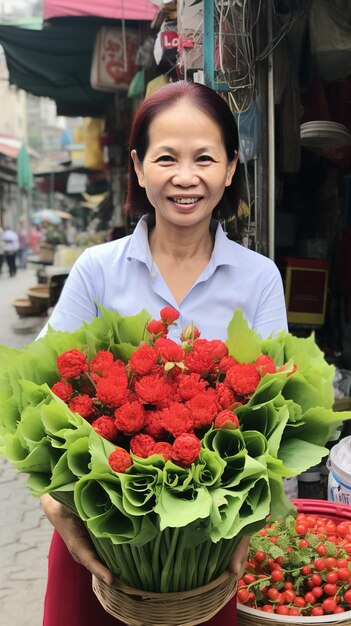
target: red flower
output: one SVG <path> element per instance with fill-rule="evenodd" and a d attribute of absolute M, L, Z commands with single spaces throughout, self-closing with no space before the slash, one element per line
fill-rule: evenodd
<path fill-rule="evenodd" d="M 203 391 L 199 393 L 186 403 L 186 407 L 190 410 L 193 422 L 193 427 L 198 428 L 210 425 L 217 414 L 218 410 L 215 393 L 213 389 L 207 391 Z"/>
<path fill-rule="evenodd" d="M 152 347 L 147 344 L 143 344 L 131 355 L 130 360 L 130 365 L 134 372 L 140 375 L 145 375 L 150 373 L 153 369 L 156 364 L 158 359 L 157 355 L 155 351 Z"/>
<path fill-rule="evenodd" d="M 270 357 L 266 355 L 260 355 L 255 361 L 255 365 L 261 377 L 262 377 L 269 373 L 271 374 L 276 372 L 276 368 L 274 360 Z"/>
<path fill-rule="evenodd" d="M 192 342 L 200 337 L 200 332 L 198 328 L 192 324 L 188 324 L 182 331 L 181 337 L 181 341 L 184 342 Z"/>
<path fill-rule="evenodd" d="M 115 421 L 113 417 L 107 416 L 101 416 L 92 422 L 92 426 L 97 433 L 104 438 L 112 442 L 116 441 L 118 434 L 118 430 L 115 425 Z"/>
<path fill-rule="evenodd" d="M 238 395 L 250 395 L 255 391 L 260 381 L 260 377 L 254 364 L 239 363 L 229 369 L 226 375 L 226 382 Z"/>
<path fill-rule="evenodd" d="M 125 402 L 128 395 L 128 381 L 125 373 L 121 376 L 110 376 L 107 378 L 100 379 L 96 384 L 96 396 L 99 401 L 111 408 L 116 408 Z"/>
<path fill-rule="evenodd" d="M 88 418 L 94 416 L 95 410 L 93 403 L 93 399 L 86 394 L 82 394 L 74 397 L 69 401 L 68 405 L 71 411 L 80 414 L 83 418 Z"/>
<path fill-rule="evenodd" d="M 183 374 L 181 373 L 176 379 L 178 387 L 177 391 L 180 398 L 185 401 L 189 400 L 199 393 L 205 390 L 208 384 L 205 380 L 201 378 L 199 374 L 195 373 L 187 374 Z"/>
<path fill-rule="evenodd" d="M 72 385 L 69 383 L 65 381 L 59 381 L 56 383 L 51 387 L 51 391 L 65 402 L 67 402 L 67 401 L 74 391 Z"/>
<path fill-rule="evenodd" d="M 217 365 L 217 369 L 221 372 L 225 373 L 226 372 L 232 367 L 237 364 L 237 361 L 231 356 L 224 356 Z"/>
<path fill-rule="evenodd" d="M 128 452 L 124 449 L 120 447 L 116 447 L 116 448 L 109 456 L 108 461 L 111 468 L 113 471 L 121 473 L 125 473 L 126 469 L 132 466 L 132 461 L 131 457 Z"/>
<path fill-rule="evenodd" d="M 168 328 L 167 327 L 162 321 L 158 320 L 152 320 L 146 324 L 146 329 L 151 336 L 152 340 L 154 341 L 158 338 L 165 336 L 168 332 Z"/>
<path fill-rule="evenodd" d="M 101 376 L 106 375 L 112 367 L 114 362 L 114 355 L 108 351 L 100 350 L 95 357 L 91 360 L 89 364 L 89 368 L 90 372 L 92 372 Z"/>
<path fill-rule="evenodd" d="M 170 339 L 161 337 L 155 341 L 155 349 L 162 363 L 173 362 L 178 362 L 182 361 L 184 354 L 183 348 L 181 346 Z"/>
<path fill-rule="evenodd" d="M 184 433 L 177 436 L 173 444 L 172 459 L 182 465 L 187 466 L 191 465 L 191 463 L 195 462 L 199 455 L 201 447 L 200 441 L 194 434 L 188 433 Z"/>
<path fill-rule="evenodd" d="M 168 397 L 171 391 L 171 387 L 165 378 L 157 375 L 152 375 L 146 376 L 135 382 L 135 392 L 142 403 L 156 405 L 160 403 Z"/>
<path fill-rule="evenodd" d="M 130 441 L 130 449 L 133 454 L 142 458 L 146 458 L 152 455 L 155 443 L 155 439 L 147 434 L 136 434 Z"/>
<path fill-rule="evenodd" d="M 178 403 L 174 403 L 171 407 L 163 409 L 161 419 L 162 426 L 170 433 L 175 437 L 176 437 L 182 433 L 189 431 L 193 428 L 193 422 L 190 410 L 184 405 L 179 403 Z"/>
<path fill-rule="evenodd" d="M 164 441 L 160 441 L 155 443 L 153 450 L 153 454 L 160 454 L 164 459 L 166 461 L 170 460 L 172 457 L 173 450 L 173 446 L 169 443 Z"/>
<path fill-rule="evenodd" d="M 179 318 L 180 314 L 177 310 L 172 307 L 168 306 L 166 306 L 160 311 L 160 315 L 161 319 L 166 325 L 170 325 L 174 322 Z"/>
<path fill-rule="evenodd" d="M 131 435 L 141 430 L 144 425 L 146 420 L 145 411 L 139 402 L 135 401 L 125 404 L 116 410 L 114 414 L 115 418 L 115 424 L 118 429 L 122 431 L 127 435 Z"/>
<path fill-rule="evenodd" d="M 148 410 L 145 412 L 146 418 L 146 423 L 145 421 L 144 431 L 151 436 L 156 439 L 161 439 L 166 436 L 166 431 L 163 427 L 161 423 L 162 411 L 160 410 Z"/>
<path fill-rule="evenodd" d="M 208 374 L 212 369 L 215 364 L 210 346 L 210 342 L 206 340 L 199 339 L 194 342 L 192 351 L 186 353 L 184 360 L 184 363 L 190 372 L 198 373 L 204 375 Z"/>
<path fill-rule="evenodd" d="M 223 358 L 228 356 L 228 348 L 224 342 L 220 340 L 212 340 L 211 342 L 210 340 L 211 353 L 212 351 L 213 358 L 220 360 Z"/>
<path fill-rule="evenodd" d="M 59 372 L 63 378 L 75 378 L 86 372 L 88 369 L 88 363 L 86 358 L 84 354 L 78 350 L 74 349 L 65 352 L 58 356 L 57 361 L 57 367 Z"/>
<path fill-rule="evenodd" d="M 217 383 L 215 390 L 216 394 L 216 400 L 219 410 L 226 409 L 230 408 L 237 400 L 232 390 L 224 383 L 219 382 L 221 383 Z"/>
<path fill-rule="evenodd" d="M 214 424 L 215 428 L 235 429 L 239 427 L 239 421 L 236 415 L 232 410 L 227 409 L 222 411 L 216 416 Z"/>

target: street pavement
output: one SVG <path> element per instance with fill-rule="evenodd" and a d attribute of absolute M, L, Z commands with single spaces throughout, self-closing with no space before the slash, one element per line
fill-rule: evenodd
<path fill-rule="evenodd" d="M 26 476 L 17 471 L 4 459 L 0 456 L 0 626 L 40 626 L 42 622 L 43 603 L 46 581 L 48 548 L 52 533 L 52 528 L 43 514 L 38 500 L 32 496 L 26 486 Z M 17 275 L 11 278 L 8 277 L 7 268 L 3 267 L 3 272 L 0 278 L 0 343 L 15 348 L 21 348 L 35 339 L 38 332 L 46 321 L 46 317 L 28 318 L 19 318 L 12 304 L 14 298 L 23 297 L 27 288 L 37 284 L 35 272 L 30 266 L 25 270 L 18 270 Z"/>

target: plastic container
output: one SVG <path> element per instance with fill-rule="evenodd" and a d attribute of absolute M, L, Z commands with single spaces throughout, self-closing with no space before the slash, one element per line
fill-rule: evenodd
<path fill-rule="evenodd" d="M 336 521 L 351 520 L 351 507 L 343 504 L 325 500 L 309 499 L 296 499 L 291 500 L 299 512 L 309 514 L 316 514 Z"/>
<path fill-rule="evenodd" d="M 329 470 L 328 485 L 328 500 L 339 503 L 351 506 L 351 436 L 343 438 L 343 439 L 331 449 L 327 463 L 327 466 Z"/>
<path fill-rule="evenodd" d="M 331 625 L 350 626 L 351 624 L 351 610 L 344 613 L 327 615 L 319 617 L 289 616 L 265 613 L 261 611 L 240 605 L 240 609 L 238 611 L 238 626 L 273 626 L 285 624 L 294 624 L 295 626 L 308 624 L 312 626 L 319 624 L 325 626 Z"/>
<path fill-rule="evenodd" d="M 268 614 L 238 603 L 238 626 L 280 626 L 284 624 L 307 625 L 321 625 L 326 626 L 339 624 L 342 626 L 351 626 L 351 610 L 341 614 L 327 615 L 319 617 L 305 616 L 281 616 L 277 614 Z M 324 500 L 302 499 L 292 500 L 299 512 L 306 513 L 316 514 L 322 517 L 326 517 L 335 521 L 351 520 L 351 507 L 343 504 Z"/>

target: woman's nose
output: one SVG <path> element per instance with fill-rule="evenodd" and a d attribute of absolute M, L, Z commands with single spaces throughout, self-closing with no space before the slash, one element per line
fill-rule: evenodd
<path fill-rule="evenodd" d="M 179 165 L 176 171 L 173 176 L 172 182 L 176 185 L 180 185 L 185 187 L 192 186 L 198 183 L 198 175 L 195 168 L 193 164 L 184 163 Z"/>

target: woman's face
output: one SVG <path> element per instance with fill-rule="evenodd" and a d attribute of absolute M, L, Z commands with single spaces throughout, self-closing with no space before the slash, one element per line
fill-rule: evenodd
<path fill-rule="evenodd" d="M 188 100 L 184 98 L 157 115 L 151 123 L 149 129 L 149 145 L 143 161 L 138 160 L 135 150 L 131 154 L 139 183 L 144 188 L 150 202 L 155 209 L 157 223 L 164 222 L 178 226 L 193 226 L 204 221 L 209 223 L 213 211 L 222 197 L 225 187 L 230 185 L 236 168 L 237 159 L 229 163 L 219 127 L 212 119 Z"/>

